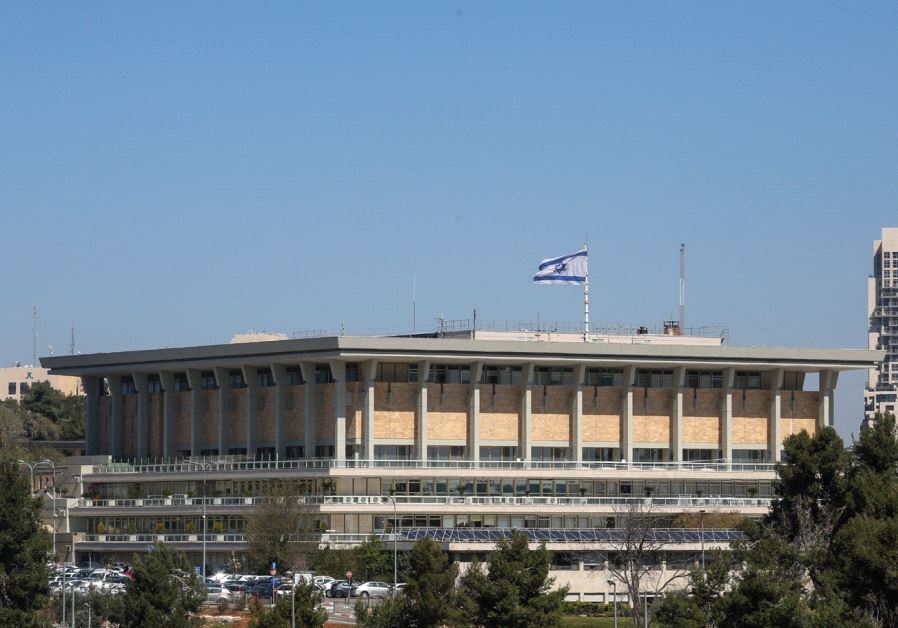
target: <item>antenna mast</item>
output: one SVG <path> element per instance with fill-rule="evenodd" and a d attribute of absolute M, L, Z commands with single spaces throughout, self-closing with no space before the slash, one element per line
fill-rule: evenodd
<path fill-rule="evenodd" d="M 32 362 L 32 366 L 37 366 L 37 354 L 38 332 L 38 314 L 36 305 L 33 305 L 32 317 L 33 329 L 33 343 Z"/>
<path fill-rule="evenodd" d="M 678 321 L 681 335 L 685 333 L 685 247 L 685 243 L 681 241 L 680 250 L 679 287 L 679 321 Z"/>
<path fill-rule="evenodd" d="M 75 349 L 76 345 L 75 340 L 75 329 L 73 325 L 71 328 L 70 354 L 73 355 L 75 354 Z"/>

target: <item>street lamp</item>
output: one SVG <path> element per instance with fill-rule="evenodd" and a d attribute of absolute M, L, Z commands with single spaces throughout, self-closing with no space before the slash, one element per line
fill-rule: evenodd
<path fill-rule="evenodd" d="M 391 489 L 391 495 L 387 498 L 392 502 L 394 511 L 393 528 L 392 530 L 393 534 L 394 574 L 393 591 L 395 596 L 396 591 L 398 567 L 397 554 L 397 536 L 396 529 L 398 521 L 397 506 L 395 495 Z"/>
<path fill-rule="evenodd" d="M 608 585 L 612 588 L 613 592 L 614 620 L 614 628 L 618 628 L 618 615 L 617 604 L 616 581 L 608 578 Z"/>
<path fill-rule="evenodd" d="M 206 565 L 207 515 L 206 506 L 207 508 L 207 487 L 206 483 L 208 470 L 212 467 L 213 462 L 204 462 L 204 463 L 188 460 L 187 463 L 195 465 L 203 471 L 203 476 L 202 519 L 203 524 L 202 537 L 202 574 L 204 585 L 206 580 Z"/>
<path fill-rule="evenodd" d="M 55 482 L 55 465 L 50 459 L 45 459 L 32 463 L 19 459 L 18 458 L 17 463 L 29 467 L 30 479 L 29 492 L 30 496 L 34 497 L 34 469 L 42 464 L 48 464 L 53 468 L 54 484 Z"/>
<path fill-rule="evenodd" d="M 704 537 L 704 518 L 705 510 L 700 510 L 700 532 L 701 554 L 701 560 L 702 570 L 705 571 L 705 560 Z"/>

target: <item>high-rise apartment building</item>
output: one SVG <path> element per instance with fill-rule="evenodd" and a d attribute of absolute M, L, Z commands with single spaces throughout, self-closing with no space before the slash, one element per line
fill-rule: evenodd
<path fill-rule="evenodd" d="M 865 399 L 865 420 L 871 420 L 877 412 L 895 413 L 898 408 L 898 228 L 883 228 L 881 238 L 873 242 L 873 274 L 868 277 L 868 296 L 867 305 L 869 321 L 868 344 L 869 349 L 886 351 L 884 359 L 876 368 L 869 369 Z"/>

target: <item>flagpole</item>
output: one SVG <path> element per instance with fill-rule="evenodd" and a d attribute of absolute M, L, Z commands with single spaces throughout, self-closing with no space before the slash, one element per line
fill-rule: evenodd
<path fill-rule="evenodd" d="M 589 281 L 588 260 L 587 262 L 587 267 L 585 276 L 584 289 L 584 342 L 589 342 Z M 588 243 L 584 245 L 584 250 L 587 251 L 587 261 L 588 259 Z"/>

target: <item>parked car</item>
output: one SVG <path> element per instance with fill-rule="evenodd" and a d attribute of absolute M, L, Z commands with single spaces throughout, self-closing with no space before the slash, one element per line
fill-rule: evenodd
<path fill-rule="evenodd" d="M 337 598 L 348 598 L 354 596 L 356 587 L 355 585 L 351 585 L 346 581 L 341 581 L 334 584 L 330 589 L 330 597 Z"/>
<path fill-rule="evenodd" d="M 237 582 L 226 582 L 223 586 L 224 589 L 228 591 L 232 595 L 242 595 L 246 594 L 247 588 L 244 584 Z"/>
<path fill-rule="evenodd" d="M 253 584 L 253 585 L 247 588 L 247 594 L 254 597 L 271 599 L 274 595 L 272 582 L 269 580 Z"/>
<path fill-rule="evenodd" d="M 371 597 L 387 597 L 390 593 L 391 585 L 378 581 L 369 581 L 361 584 L 356 587 L 353 587 L 352 594 L 353 596 L 366 598 Z"/>
<path fill-rule="evenodd" d="M 206 587 L 206 604 L 218 605 L 221 600 L 225 600 L 226 603 L 230 603 L 231 596 L 228 590 L 218 585 L 211 585 Z"/>
<path fill-rule="evenodd" d="M 326 597 L 333 597 L 333 593 L 334 587 L 347 582 L 346 580 L 332 580 L 325 584 L 323 589 Z"/>
<path fill-rule="evenodd" d="M 406 583 L 398 583 L 394 586 L 390 586 L 391 590 L 390 594 L 394 596 L 405 592 L 406 587 Z"/>

